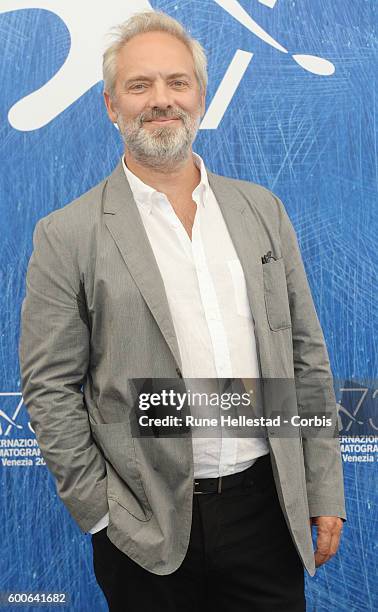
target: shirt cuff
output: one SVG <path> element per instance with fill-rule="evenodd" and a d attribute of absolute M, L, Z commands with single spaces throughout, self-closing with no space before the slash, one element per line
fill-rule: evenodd
<path fill-rule="evenodd" d="M 107 512 L 106 515 L 101 518 L 89 531 L 89 533 L 93 534 L 105 528 L 109 523 L 109 512 Z"/>

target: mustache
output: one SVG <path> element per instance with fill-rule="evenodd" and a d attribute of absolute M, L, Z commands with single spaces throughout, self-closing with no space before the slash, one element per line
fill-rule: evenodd
<path fill-rule="evenodd" d="M 187 113 L 178 108 L 165 109 L 157 108 L 157 107 L 144 112 L 139 115 L 139 122 L 140 126 L 146 121 L 158 120 L 159 119 L 181 119 L 185 120 L 187 117 Z"/>

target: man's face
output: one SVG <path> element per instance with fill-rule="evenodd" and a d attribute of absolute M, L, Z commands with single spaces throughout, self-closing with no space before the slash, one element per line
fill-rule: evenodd
<path fill-rule="evenodd" d="M 157 168 L 171 167 L 187 158 L 196 135 L 205 106 L 205 92 L 201 93 L 195 74 L 193 59 L 190 51 L 180 40 L 164 32 L 149 32 L 136 36 L 124 45 L 118 55 L 117 76 L 115 94 L 112 100 L 105 92 L 105 100 L 110 119 L 118 124 L 128 150 L 134 158 L 144 165 Z"/>

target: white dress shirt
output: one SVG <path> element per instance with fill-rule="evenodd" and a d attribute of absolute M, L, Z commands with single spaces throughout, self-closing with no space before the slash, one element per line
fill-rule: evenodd
<path fill-rule="evenodd" d="M 191 240 L 166 196 L 143 182 L 128 169 L 123 158 L 123 166 L 162 277 L 178 343 L 182 366 L 181 370 L 184 379 L 197 379 L 195 389 L 189 385 L 191 391 L 220 392 L 215 379 L 224 378 L 259 378 L 260 374 L 253 323 L 243 269 L 239 260 L 217 201 L 210 187 L 204 163 L 200 156 L 193 153 L 194 160 L 201 173 L 200 182 L 193 192 L 192 197 L 197 206 Z M 228 430 L 222 429 L 221 435 L 206 438 L 193 436 L 194 478 L 218 477 L 239 472 L 251 466 L 258 457 L 269 453 L 266 438 L 229 437 Z M 93 533 L 109 524 L 107 514 L 89 532 Z M 204 416 L 203 408 L 198 408 L 197 414 Z"/>

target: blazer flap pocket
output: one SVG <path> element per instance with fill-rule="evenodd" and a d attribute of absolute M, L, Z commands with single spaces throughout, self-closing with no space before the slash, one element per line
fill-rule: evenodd
<path fill-rule="evenodd" d="M 134 440 L 131 434 L 130 425 L 127 421 L 102 424 L 91 423 L 93 437 L 97 445 L 106 459 L 108 482 L 108 497 L 116 501 L 137 518 L 144 521 L 151 516 L 151 510 L 149 505 L 136 458 Z"/>
<path fill-rule="evenodd" d="M 264 282 L 264 289 L 265 303 L 268 321 L 270 328 L 275 331 L 291 327 L 291 321 L 288 297 L 284 261 L 282 257 L 278 259 L 270 261 L 262 265 Z"/>

